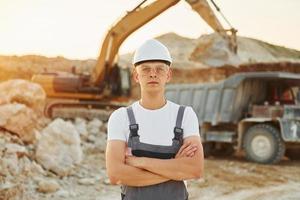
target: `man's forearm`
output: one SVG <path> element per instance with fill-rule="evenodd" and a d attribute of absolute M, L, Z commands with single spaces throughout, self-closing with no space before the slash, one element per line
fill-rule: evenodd
<path fill-rule="evenodd" d="M 113 173 L 112 171 L 113 176 L 113 180 L 112 183 L 115 184 L 131 186 L 145 186 L 152 185 L 168 181 L 169 179 L 157 174 L 138 168 L 124 164 L 119 165 L 121 166 L 116 167 L 116 171 L 115 169 Z"/>
<path fill-rule="evenodd" d="M 200 178 L 202 174 L 203 169 L 202 168 L 202 164 L 204 163 L 197 163 L 191 158 L 186 157 L 175 159 L 161 159 L 147 158 L 143 157 L 140 163 L 141 163 L 139 167 L 141 168 L 170 179 L 175 180 L 185 180 L 195 178 Z"/>

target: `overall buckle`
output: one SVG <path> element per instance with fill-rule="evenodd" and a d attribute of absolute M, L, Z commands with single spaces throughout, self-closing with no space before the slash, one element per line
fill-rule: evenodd
<path fill-rule="evenodd" d="M 183 135 L 183 129 L 178 127 L 175 127 L 174 130 L 174 136 L 175 134 L 174 139 L 178 140 L 182 140 L 181 139 Z"/>
<path fill-rule="evenodd" d="M 138 136 L 138 132 L 139 128 L 138 124 L 130 124 L 129 127 L 130 132 L 132 136 L 133 137 L 134 137 Z"/>

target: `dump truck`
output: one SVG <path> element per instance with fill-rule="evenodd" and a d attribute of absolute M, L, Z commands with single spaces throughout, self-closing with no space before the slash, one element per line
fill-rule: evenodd
<path fill-rule="evenodd" d="M 168 99 L 177 103 L 192 106 L 199 120 L 200 130 L 205 155 L 223 156 L 232 154 L 236 152 L 244 152 L 247 159 L 254 162 L 265 164 L 271 164 L 279 162 L 285 155 L 292 159 L 298 159 L 300 154 L 300 74 L 284 72 L 249 72 L 234 74 L 226 79 L 215 83 L 191 84 L 176 84 L 168 85 L 165 92 Z"/>
<path fill-rule="evenodd" d="M 49 117 L 57 117 L 70 118 L 81 117 L 90 118 L 97 117 L 105 121 L 113 110 L 121 106 L 127 105 L 130 100 L 131 82 L 131 74 L 129 69 L 124 66 L 118 66 L 117 57 L 118 51 L 121 45 L 128 36 L 145 24 L 168 9 L 177 4 L 181 0 L 158 0 L 149 2 L 144 0 L 133 9 L 127 13 L 109 29 L 105 36 L 100 49 L 100 53 L 95 66 L 91 74 L 83 74 L 61 73 L 58 72 L 37 74 L 32 77 L 32 81 L 41 85 L 44 89 L 47 95 L 47 100 L 45 108 L 45 114 Z M 186 0 L 193 10 L 199 14 L 210 27 L 228 41 L 229 49 L 236 53 L 236 30 L 233 28 L 225 29 L 216 16 L 206 0 Z M 215 3 L 213 5 L 219 10 Z"/>

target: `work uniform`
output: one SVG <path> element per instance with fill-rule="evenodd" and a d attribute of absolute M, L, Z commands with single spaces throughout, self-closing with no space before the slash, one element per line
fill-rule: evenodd
<path fill-rule="evenodd" d="M 143 108 L 138 101 L 126 108 L 120 108 L 113 112 L 108 122 L 108 140 L 121 140 L 127 142 L 129 148 L 134 156 L 139 156 L 164 159 L 170 159 L 174 157 L 182 145 L 183 139 L 189 136 L 196 136 L 200 137 L 199 132 L 199 128 L 197 116 L 191 107 L 184 107 L 169 101 L 160 109 L 151 110 Z M 122 186 L 122 198 L 125 200 L 154 200 L 184 200 L 188 199 L 188 195 L 184 181 L 179 181 L 172 180 L 154 185 L 140 187 Z"/>

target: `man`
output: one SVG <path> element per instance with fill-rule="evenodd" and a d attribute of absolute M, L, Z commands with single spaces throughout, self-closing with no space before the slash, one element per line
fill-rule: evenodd
<path fill-rule="evenodd" d="M 108 139 L 106 153 L 106 165 L 108 175 L 112 184 L 117 184 L 122 185 L 122 199 L 127 200 L 184 200 L 189 199 L 184 180 L 203 177 L 203 150 L 199 134 L 199 128 L 197 116 L 191 107 L 187 107 L 181 106 L 165 99 L 165 84 L 171 80 L 171 71 L 170 66 L 172 61 L 168 50 L 163 44 L 156 40 L 148 40 L 135 52 L 133 63 L 134 67 L 133 72 L 133 78 L 140 85 L 141 93 L 141 97 L 139 101 L 135 102 L 130 106 L 126 108 L 120 108 L 113 112 L 108 122 Z"/>

